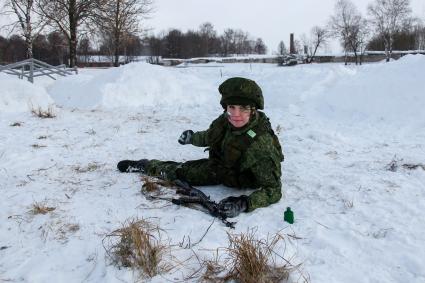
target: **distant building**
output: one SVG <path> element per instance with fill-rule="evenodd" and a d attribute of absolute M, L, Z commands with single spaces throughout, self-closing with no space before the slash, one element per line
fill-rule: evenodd
<path fill-rule="evenodd" d="M 294 33 L 291 33 L 290 36 L 290 54 L 296 54 L 294 39 Z"/>

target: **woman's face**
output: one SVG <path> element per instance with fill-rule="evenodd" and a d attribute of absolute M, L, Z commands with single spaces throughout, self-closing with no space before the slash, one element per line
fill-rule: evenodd
<path fill-rule="evenodd" d="M 228 121 L 236 128 L 240 128 L 245 126 L 249 121 L 251 115 L 251 111 L 252 111 L 250 106 L 234 105 L 227 105 Z"/>

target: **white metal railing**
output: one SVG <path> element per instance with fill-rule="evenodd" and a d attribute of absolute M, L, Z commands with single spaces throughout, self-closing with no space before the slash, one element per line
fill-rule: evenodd
<path fill-rule="evenodd" d="M 4 72 L 4 73 L 17 76 L 21 79 L 25 78 L 32 83 L 34 82 L 34 77 L 47 76 L 55 80 L 54 74 L 62 76 L 71 75 L 73 71 L 76 75 L 78 72 L 77 68 L 68 68 L 64 65 L 54 66 L 33 58 L 31 58 L 22 61 L 2 66 L 0 66 L 0 72 Z"/>

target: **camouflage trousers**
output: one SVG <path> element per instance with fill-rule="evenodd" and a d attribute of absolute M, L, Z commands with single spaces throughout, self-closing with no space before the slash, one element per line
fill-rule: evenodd
<path fill-rule="evenodd" d="M 247 182 L 242 185 L 240 181 L 236 181 L 235 175 L 228 171 L 224 173 L 219 170 L 224 169 L 208 159 L 201 159 L 197 160 L 193 160 L 182 163 L 178 162 L 170 161 L 150 160 L 145 172 L 151 176 L 161 177 L 168 180 L 172 180 L 179 179 L 187 182 L 192 185 L 197 186 L 214 185 L 223 184 L 229 187 L 246 188 L 248 187 L 255 188 L 255 186 L 248 186 L 254 184 L 254 182 L 248 178 L 246 178 Z M 257 208 L 266 206 L 277 201 L 281 198 L 281 185 L 280 180 L 276 180 L 276 186 L 264 188 L 256 191 L 249 196 L 248 212 Z"/>
<path fill-rule="evenodd" d="M 207 185 L 216 185 L 222 183 L 219 179 L 216 173 L 216 169 L 213 163 L 208 159 L 191 160 L 183 163 L 171 161 L 162 161 L 153 159 L 155 160 L 150 160 L 150 161 L 146 169 L 146 173 L 151 176 L 160 176 L 165 179 L 170 180 L 180 179 L 185 181 L 192 185 L 198 186 Z"/>

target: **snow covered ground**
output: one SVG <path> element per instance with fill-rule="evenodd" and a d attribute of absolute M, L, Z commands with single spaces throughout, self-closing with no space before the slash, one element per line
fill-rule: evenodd
<path fill-rule="evenodd" d="M 137 277 L 131 270 L 115 268 L 107 258 L 102 242 L 106 235 L 131 217 L 148 218 L 164 229 L 165 237 L 173 246 L 172 255 L 184 264 L 167 273 L 154 277 L 151 282 L 179 281 L 199 267 L 195 254 L 201 258 L 212 258 L 214 249 L 229 246 L 226 232 L 239 233 L 255 228 L 260 239 L 277 232 L 298 237 L 288 237 L 285 255 L 293 264 L 302 263 L 302 272 L 310 277 L 310 282 L 425 282 L 425 223 L 422 218 L 425 210 L 425 171 L 420 166 L 410 171 L 402 164 L 425 164 L 425 55 L 408 55 L 397 61 L 359 66 L 344 66 L 340 64 L 303 65 L 287 68 L 264 64 L 212 64 L 207 67 L 167 68 L 140 63 L 134 63 L 119 68 L 103 70 L 81 70 L 79 75 L 60 78 L 56 81 L 40 78 L 34 85 L 0 73 L 0 282 L 133 282 Z M 232 75 L 252 78 L 262 87 L 265 98 L 265 109 L 284 147 L 285 159 L 282 169 L 282 177 L 284 196 L 278 204 L 236 217 L 236 229 L 232 231 L 216 220 L 201 242 L 191 249 L 184 249 L 189 238 L 193 243 L 201 239 L 213 219 L 204 213 L 160 201 L 154 202 L 145 199 L 140 190 L 142 183 L 138 174 L 119 174 L 115 164 L 122 159 L 150 158 L 183 161 L 205 157 L 204 149 L 176 143 L 183 129 L 204 130 L 221 111 L 217 86 Z M 54 102 L 56 117 L 52 119 L 41 119 L 29 113 L 29 106 L 46 108 Z M 241 192 L 219 186 L 203 188 L 215 200 Z M 56 209 L 44 215 L 34 215 L 29 212 L 36 202 Z M 288 205 L 295 213 L 296 221 L 292 226 L 283 221 L 283 213 Z M 295 273 L 291 280 L 297 282 L 299 274 Z"/>

